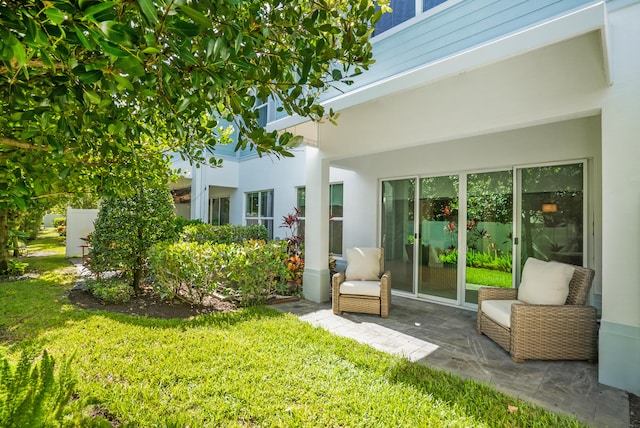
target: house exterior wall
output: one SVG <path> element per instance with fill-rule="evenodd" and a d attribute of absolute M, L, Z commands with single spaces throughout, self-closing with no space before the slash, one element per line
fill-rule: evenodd
<path fill-rule="evenodd" d="M 592 243 L 587 261 L 597 272 L 591 300 L 601 311 L 599 374 L 602 383 L 640 394 L 640 272 L 638 238 L 640 234 L 640 147 L 637 140 L 640 133 L 640 56 L 636 55 L 640 37 L 640 2 L 636 0 L 588 1 L 506 1 L 472 0 L 459 2 L 398 31 L 374 40 L 377 65 L 343 95 L 326 94 L 327 104 L 340 112 L 339 125 L 313 124 L 307 140 L 317 147 L 302 148 L 296 157 L 277 161 L 245 153 L 238 157 L 235 190 L 231 200 L 232 223 L 243 224 L 245 192 L 274 189 L 274 233 L 281 238 L 280 219 L 296 206 L 295 187 L 307 186 L 307 236 L 304 297 L 317 301 L 328 301 L 328 189 L 331 182 L 344 182 L 344 247 L 379 245 L 380 180 L 393 178 L 470 172 L 567 161 L 586 160 L 589 173 L 588 216 Z M 269 125 L 274 129 L 304 124 L 301 118 L 283 118 Z"/>
<path fill-rule="evenodd" d="M 599 365 L 600 381 L 640 395 L 640 301 L 640 249 L 638 238 L 640 234 L 640 170 L 640 146 L 638 140 L 640 133 L 640 121 L 637 116 L 640 111 L 640 57 L 636 51 L 640 40 L 640 4 L 636 3 L 610 14 L 612 79 L 614 83 L 606 92 L 602 100 L 602 109 L 603 219 L 602 269 L 603 279 L 603 313 L 600 331 Z"/>
<path fill-rule="evenodd" d="M 270 156 L 261 158 L 254 157 L 240 163 L 238 173 L 241 178 L 236 192 L 231 199 L 232 222 L 238 224 L 244 224 L 245 202 L 245 193 L 266 190 L 274 190 L 274 238 L 285 238 L 286 230 L 280 227 L 284 216 L 292 212 L 297 203 L 296 198 L 296 188 L 305 185 L 305 148 L 296 150 L 296 157 L 277 159 Z"/>

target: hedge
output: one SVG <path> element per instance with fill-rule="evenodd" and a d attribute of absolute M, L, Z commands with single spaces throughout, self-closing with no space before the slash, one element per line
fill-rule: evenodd
<path fill-rule="evenodd" d="M 219 294 L 232 296 L 243 306 L 264 302 L 275 293 L 286 294 L 288 289 L 287 284 L 289 273 L 286 262 L 288 255 L 285 241 L 275 241 L 269 242 L 250 240 L 242 243 L 220 244 L 209 242 L 193 242 L 159 243 L 150 249 L 149 262 L 155 290 L 161 297 L 166 299 L 179 298 L 198 304 L 207 296 Z"/>

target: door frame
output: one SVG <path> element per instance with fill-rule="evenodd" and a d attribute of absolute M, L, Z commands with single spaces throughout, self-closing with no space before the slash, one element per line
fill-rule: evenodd
<path fill-rule="evenodd" d="M 469 174 L 485 173 L 511 170 L 513 177 L 512 183 L 513 199 L 512 211 L 513 215 L 512 228 L 513 241 L 512 246 L 512 288 L 519 284 L 521 276 L 521 255 L 522 217 L 521 213 L 522 195 L 522 170 L 530 168 L 567 165 L 581 163 L 583 167 L 583 219 L 584 225 L 582 233 L 583 245 L 583 254 L 582 265 L 591 267 L 595 234 L 590 233 L 593 226 L 591 189 L 589 185 L 590 179 L 590 160 L 585 158 L 578 158 L 559 161 L 512 165 L 508 167 L 501 167 L 467 170 L 455 172 L 440 172 L 436 174 L 421 174 L 393 177 L 378 178 L 377 240 L 378 246 L 382 246 L 382 184 L 387 181 L 416 179 L 416 185 L 414 191 L 414 231 L 420 231 L 419 212 L 420 179 L 425 178 L 458 175 L 458 244 L 457 285 L 456 299 L 451 299 L 420 293 L 418 284 L 419 274 L 419 251 L 417 251 L 420 239 L 415 240 L 413 253 L 412 292 L 393 290 L 393 294 L 399 296 L 419 299 L 452 306 L 457 306 L 472 309 L 477 308 L 477 304 L 465 302 L 466 278 L 466 262 L 461 264 L 461 260 L 466 260 L 467 247 L 466 243 L 467 233 L 466 227 L 459 227 L 466 224 L 467 212 L 467 178 Z"/>

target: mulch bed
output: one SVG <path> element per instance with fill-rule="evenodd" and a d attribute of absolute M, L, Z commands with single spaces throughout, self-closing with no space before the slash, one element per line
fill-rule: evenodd
<path fill-rule="evenodd" d="M 236 309 L 232 303 L 223 301 L 216 299 L 206 299 L 203 305 L 194 305 L 178 300 L 169 301 L 161 299 L 148 288 L 143 288 L 141 295 L 137 296 L 128 303 L 120 304 L 104 304 L 98 299 L 80 287 L 76 287 L 69 291 L 68 297 L 72 304 L 83 309 L 92 310 L 101 310 L 125 314 L 167 319 L 176 318 L 187 318 L 199 315 L 218 312 L 228 312 Z"/>

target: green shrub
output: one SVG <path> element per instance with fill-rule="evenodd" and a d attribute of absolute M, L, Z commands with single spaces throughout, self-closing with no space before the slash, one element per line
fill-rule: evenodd
<path fill-rule="evenodd" d="M 200 224 L 190 224 L 185 226 L 180 236 L 181 240 L 187 242 L 196 242 L 200 243 L 209 242 L 217 244 L 227 244 L 244 242 L 250 240 L 266 240 L 268 236 L 268 231 L 264 225 L 259 225 L 242 226 L 229 224 L 225 225 L 217 226 L 202 223 Z"/>
<path fill-rule="evenodd" d="M 100 279 L 98 280 L 88 280 L 86 284 L 86 290 L 90 292 L 95 297 L 105 304 L 120 304 L 129 302 L 135 296 L 135 291 L 126 280 L 118 279 Z"/>
<path fill-rule="evenodd" d="M 10 259 L 8 261 L 8 270 L 6 271 L 6 275 L 11 276 L 20 276 L 24 274 L 27 267 L 30 264 Z"/>
<path fill-rule="evenodd" d="M 229 252 L 224 244 L 220 244 L 189 242 L 181 242 L 173 243 L 165 242 L 154 245 L 149 252 L 149 263 L 153 281 L 154 290 L 164 299 L 173 299 L 177 297 L 196 303 L 201 303 L 205 296 L 213 294 L 220 285 L 229 280 L 224 276 L 229 273 L 223 269 L 228 263 Z"/>
<path fill-rule="evenodd" d="M 185 227 L 189 225 L 194 225 L 203 224 L 202 220 L 198 219 L 189 220 L 182 216 L 176 216 L 175 220 L 174 221 L 174 226 L 176 234 L 176 236 L 180 236 L 184 228 Z"/>
<path fill-rule="evenodd" d="M 101 277 L 106 273 L 112 271 L 121 271 L 137 291 L 147 268 L 147 251 L 154 243 L 175 239 L 174 222 L 173 199 L 167 186 L 148 186 L 140 182 L 131 196 L 107 198 L 102 202 L 91 239 L 92 248 L 90 253 L 89 268 L 97 277 Z"/>
<path fill-rule="evenodd" d="M 53 226 L 57 228 L 59 226 L 66 226 L 66 218 L 64 217 L 56 217 L 58 218 L 54 218 L 52 221 Z"/>
<path fill-rule="evenodd" d="M 466 260 L 467 266 L 500 271 L 510 273 L 512 270 L 512 258 L 510 253 L 504 255 L 500 255 L 494 251 L 493 255 L 488 249 L 486 252 L 478 252 L 470 249 L 467 253 Z"/>
<path fill-rule="evenodd" d="M 154 289 L 163 298 L 172 298 L 179 297 L 195 303 L 201 303 L 204 297 L 216 293 L 234 296 L 244 306 L 264 302 L 268 297 L 276 292 L 285 293 L 288 273 L 286 262 L 288 256 L 285 241 L 268 242 L 251 240 L 242 243 L 226 244 L 216 244 L 209 242 L 200 243 L 196 242 L 158 243 L 149 251 L 149 262 L 154 281 Z"/>
<path fill-rule="evenodd" d="M 44 350 L 38 362 L 34 363 L 36 356 L 28 352 L 23 352 L 17 365 L 13 368 L 5 358 L 0 359 L 0 427 L 56 427 L 62 425 L 63 413 L 74 391 L 76 383 L 71 374 L 70 361 L 64 361 L 55 377 L 55 360 Z"/>

